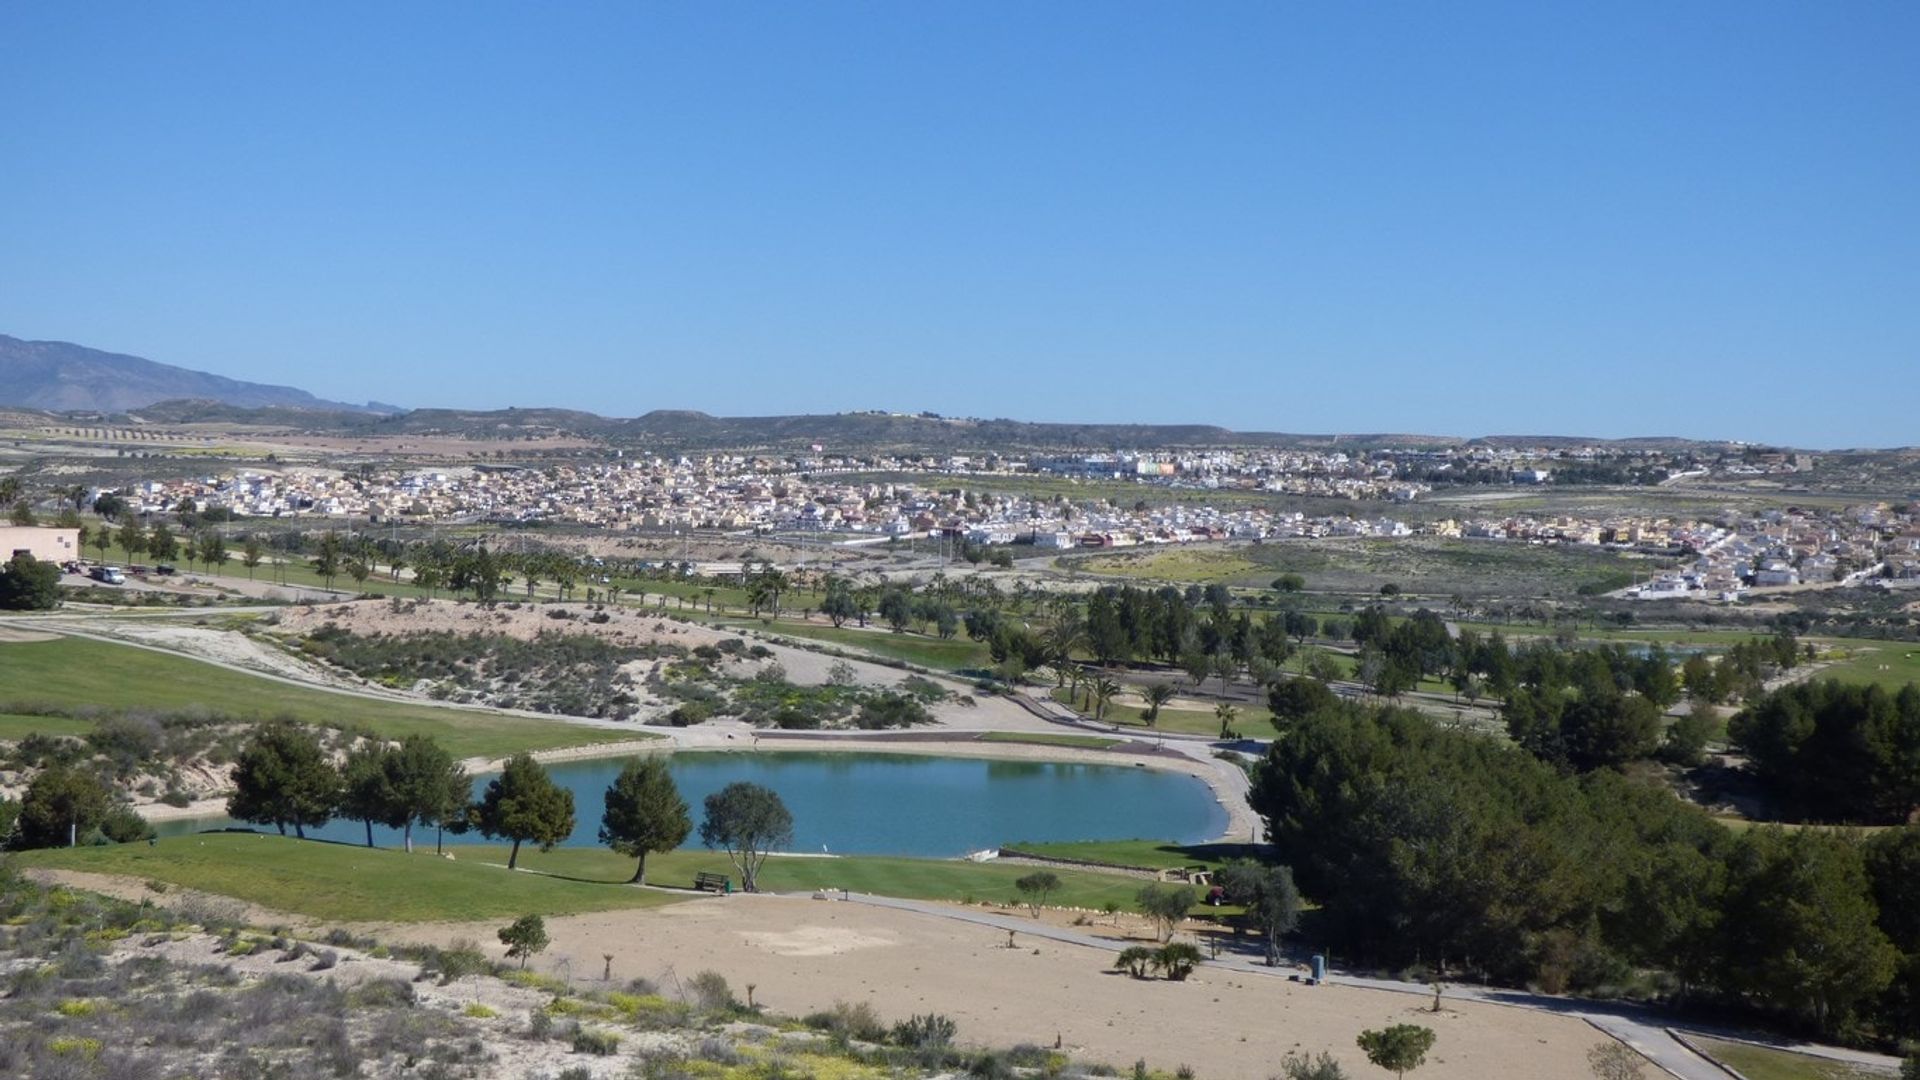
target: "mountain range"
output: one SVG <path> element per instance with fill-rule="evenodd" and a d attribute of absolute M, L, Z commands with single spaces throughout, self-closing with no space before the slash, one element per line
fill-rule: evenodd
<path fill-rule="evenodd" d="M 376 413 L 400 411 L 373 403 L 355 405 L 325 400 L 297 388 L 242 381 L 128 355 L 106 352 L 66 342 L 24 340 L 0 334 L 0 405 L 64 412 L 122 413 L 165 401 L 189 399 L 211 401 L 244 408 L 275 407 L 317 411 Z"/>
<path fill-rule="evenodd" d="M 666 449 L 721 448 L 795 450 L 818 444 L 831 450 L 967 451 L 1004 450 L 1065 452 L 1183 447 L 1256 446 L 1323 449 L 1352 447 L 1481 445 L 1542 447 L 1596 445 L 1671 451 L 1703 444 L 1673 436 L 1612 440 L 1552 436 L 1490 436 L 1477 439 L 1404 433 L 1298 434 L 1235 431 L 1213 425 L 1064 423 L 945 417 L 930 413 L 859 412 L 748 417 L 719 417 L 691 410 L 656 410 L 633 418 L 611 418 L 581 411 L 552 408 L 473 410 L 431 408 L 406 410 L 373 402 L 355 405 L 325 400 L 297 388 L 248 382 L 64 342 L 30 341 L 0 335 L 0 407 L 121 416 L 149 424 L 226 423 L 352 433 L 363 436 L 446 435 L 486 438 L 574 436 L 620 445 Z"/>

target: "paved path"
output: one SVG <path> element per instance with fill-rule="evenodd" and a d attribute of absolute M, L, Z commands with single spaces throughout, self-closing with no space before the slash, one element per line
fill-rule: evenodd
<path fill-rule="evenodd" d="M 1668 1030 L 1674 1019 L 1653 1009 L 1626 1004 L 1559 997 L 1496 988 L 1448 985 L 1444 998 L 1558 1013 L 1579 1019 L 1632 1047 L 1669 1075 L 1684 1080 L 1729 1080 L 1732 1074 L 1688 1048 Z M 849 895 L 851 902 L 917 913 L 1114 953 L 1125 947 L 1125 942 L 1011 915 L 960 908 L 941 903 L 865 895 Z M 1795 1044 L 1791 1049 L 1823 1058 L 1894 1071 L 1900 1066 L 1897 1058 L 1840 1048 Z M 1328 983 L 1431 998 L 1432 988 L 1425 984 L 1332 973 Z M 1268 967 L 1255 955 L 1224 955 L 1205 964 L 1257 976 L 1280 978 L 1301 973 L 1297 966 Z"/>

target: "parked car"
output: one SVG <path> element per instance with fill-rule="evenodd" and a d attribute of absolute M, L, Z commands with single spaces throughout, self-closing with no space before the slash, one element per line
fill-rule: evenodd
<path fill-rule="evenodd" d="M 167 564 L 159 564 L 154 567 L 153 573 L 159 576 L 167 576 L 176 574 L 176 569 L 173 565 Z"/>
<path fill-rule="evenodd" d="M 94 580 L 113 585 L 121 585 L 125 583 L 125 576 L 118 568 L 107 566 L 97 566 L 90 571 L 89 576 Z"/>

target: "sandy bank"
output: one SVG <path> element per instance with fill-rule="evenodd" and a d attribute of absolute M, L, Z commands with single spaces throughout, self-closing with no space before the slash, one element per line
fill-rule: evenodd
<path fill-rule="evenodd" d="M 739 993 L 751 982 L 756 1001 L 777 1012 L 799 1015 L 840 1001 L 869 1002 L 888 1021 L 933 1010 L 955 1018 L 963 1041 L 1005 1047 L 1022 1041 L 1052 1046 L 1057 1039 L 1078 1058 L 1128 1068 L 1137 1058 L 1167 1069 L 1185 1063 L 1210 1080 L 1262 1080 L 1277 1073 L 1281 1056 L 1293 1050 L 1330 1051 L 1355 1077 L 1374 1074 L 1354 1044 L 1360 1031 L 1403 1021 L 1435 1028 L 1439 1041 L 1419 1075 L 1426 1080 L 1588 1076 L 1584 1053 L 1603 1037 L 1576 1018 L 1468 1002 L 1450 1003 L 1441 1014 L 1425 1013 L 1423 998 L 1341 985 L 1311 988 L 1276 977 L 1205 968 L 1186 983 L 1135 980 L 1109 971 L 1111 952 L 1033 937 L 1008 950 L 1005 932 L 923 914 L 770 895 L 704 899 L 658 909 L 548 919 L 554 947 L 536 963 L 549 972 L 599 972 L 610 953 L 614 978 L 651 977 L 666 989 L 706 968 L 724 973 Z M 382 938 L 442 943 L 468 937 L 496 954 L 493 923 L 377 927 Z"/>

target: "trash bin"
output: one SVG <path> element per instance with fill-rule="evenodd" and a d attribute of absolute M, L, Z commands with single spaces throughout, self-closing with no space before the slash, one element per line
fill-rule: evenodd
<path fill-rule="evenodd" d="M 1311 958 L 1311 976 L 1316 983 L 1323 982 L 1326 977 L 1326 960 L 1324 954 L 1314 954 Z"/>

